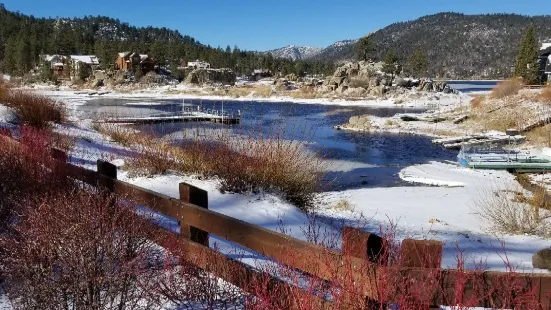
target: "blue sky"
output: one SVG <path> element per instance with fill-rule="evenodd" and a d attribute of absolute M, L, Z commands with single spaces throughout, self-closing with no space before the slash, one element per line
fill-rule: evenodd
<path fill-rule="evenodd" d="M 461 12 L 466 14 L 487 13 L 516 13 L 530 15 L 551 14 L 551 8 L 544 12 L 544 1 L 522 0 L 464 0 L 460 1 L 424 0 L 417 1 L 405 0 L 279 0 L 272 1 L 260 0 L 178 0 L 168 1 L 164 0 L 150 1 L 137 0 L 127 1 L 99 0 L 89 1 L 67 0 L 44 1 L 32 0 L 1 0 L 7 9 L 42 17 L 81 17 L 85 15 L 106 15 L 137 26 L 154 26 L 171 28 L 194 37 L 203 43 L 221 47 L 238 45 L 241 49 L 256 50 L 268 50 L 292 44 L 324 47 L 340 40 L 360 37 L 368 33 L 395 22 L 415 19 L 424 15 L 447 11 Z"/>

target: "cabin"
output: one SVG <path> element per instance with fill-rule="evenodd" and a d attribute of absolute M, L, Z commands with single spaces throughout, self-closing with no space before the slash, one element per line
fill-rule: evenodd
<path fill-rule="evenodd" d="M 207 62 L 196 60 L 197 61 L 188 62 L 187 65 L 187 69 L 210 69 L 211 67 L 211 65 Z"/>
<path fill-rule="evenodd" d="M 123 70 L 124 71 L 133 72 L 139 65 L 144 75 L 151 71 L 155 71 L 155 64 L 154 60 L 149 57 L 148 55 L 129 52 L 122 52 L 118 53 L 116 62 L 115 63 L 115 71 Z"/>
<path fill-rule="evenodd" d="M 43 61 L 47 63 L 48 63 L 52 71 L 55 76 L 59 76 L 63 75 L 64 70 L 67 57 L 62 55 L 42 55 L 40 56 L 42 60 Z"/>
<path fill-rule="evenodd" d="M 72 77 L 79 77 L 81 70 L 84 69 L 88 72 L 88 76 L 93 76 L 94 71 L 98 69 L 100 64 L 98 58 L 94 55 L 72 55 L 69 57 L 71 64 L 71 73 L 70 73 Z"/>
<path fill-rule="evenodd" d="M 550 83 L 551 81 L 551 43 L 544 43 L 541 48 L 539 53 L 539 57 L 540 69 L 539 71 L 542 84 Z"/>

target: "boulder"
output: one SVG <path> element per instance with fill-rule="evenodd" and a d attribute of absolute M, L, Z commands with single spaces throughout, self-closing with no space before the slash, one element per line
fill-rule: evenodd
<path fill-rule="evenodd" d="M 347 96 L 352 97 L 362 97 L 366 95 L 367 95 L 367 90 L 361 87 L 358 87 L 354 88 L 350 87 L 343 93 Z"/>
<path fill-rule="evenodd" d="M 208 84 L 220 83 L 224 85 L 235 85 L 236 77 L 235 73 L 229 69 L 196 69 L 190 72 L 186 78 L 185 83 L 192 84 L 197 84 L 201 85 Z"/>
<path fill-rule="evenodd" d="M 295 82 L 298 81 L 298 76 L 296 74 L 292 73 L 285 76 L 285 78 L 286 80 Z"/>
<path fill-rule="evenodd" d="M 551 270 L 551 248 L 547 248 L 549 249 L 544 249 L 537 252 L 533 255 L 532 259 L 532 263 L 534 268 Z"/>
<path fill-rule="evenodd" d="M 400 87 L 410 88 L 412 86 L 410 80 L 408 79 L 407 79 L 400 78 L 396 79 L 396 85 Z"/>

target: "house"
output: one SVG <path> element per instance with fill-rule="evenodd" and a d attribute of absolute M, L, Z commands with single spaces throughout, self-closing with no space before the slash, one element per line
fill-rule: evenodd
<path fill-rule="evenodd" d="M 94 71 L 98 69 L 99 65 L 99 59 L 94 55 L 70 55 L 71 69 L 71 73 L 70 73 L 72 77 L 80 77 L 81 70 L 85 69 L 88 73 L 88 76 L 93 76 Z"/>
<path fill-rule="evenodd" d="M 148 55 L 129 52 L 122 52 L 117 54 L 117 59 L 115 65 L 115 70 L 117 71 L 122 70 L 130 72 L 134 72 L 134 71 L 139 65 L 144 75 L 151 71 L 155 70 L 155 64 L 154 60 L 149 57 Z"/>
<path fill-rule="evenodd" d="M 273 77 L 273 73 L 268 69 L 255 69 L 251 75 L 250 80 L 253 81 L 257 81 L 263 78 Z"/>
<path fill-rule="evenodd" d="M 544 43 L 541 48 L 539 53 L 540 73 L 540 77 L 543 84 L 551 82 L 551 43 Z"/>
<path fill-rule="evenodd" d="M 42 61 L 43 61 L 49 64 L 51 69 L 52 69 L 53 74 L 57 76 L 61 76 L 62 75 L 64 70 L 67 57 L 62 55 L 41 55 L 40 57 Z"/>
<path fill-rule="evenodd" d="M 190 69 L 208 69 L 212 66 L 208 63 L 203 61 L 197 60 L 196 61 L 188 62 L 187 64 L 187 68 Z"/>

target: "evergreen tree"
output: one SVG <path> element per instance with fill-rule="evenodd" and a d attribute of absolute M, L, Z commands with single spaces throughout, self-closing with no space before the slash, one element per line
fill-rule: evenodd
<path fill-rule="evenodd" d="M 134 69 L 134 77 L 136 82 L 139 82 L 144 75 L 142 69 L 140 65 L 136 65 Z"/>
<path fill-rule="evenodd" d="M 389 50 L 386 55 L 383 66 L 382 67 L 382 71 L 386 73 L 391 75 L 391 82 L 394 78 L 394 76 L 399 74 L 402 70 L 402 66 L 400 65 L 399 58 L 396 53 L 392 50 Z"/>
<path fill-rule="evenodd" d="M 524 38 L 520 46 L 519 52 L 516 59 L 515 70 L 515 77 L 521 78 L 526 84 L 540 84 L 539 73 L 539 69 L 538 56 L 539 48 L 535 34 L 534 27 L 531 25 L 527 30 Z"/>
<path fill-rule="evenodd" d="M 23 75 L 29 72 L 32 67 L 32 59 L 31 55 L 30 44 L 28 36 L 24 31 L 21 31 L 18 36 L 16 52 L 16 71 L 19 75 Z"/>
<path fill-rule="evenodd" d="M 418 78 L 423 76 L 421 75 L 426 74 L 427 74 L 428 66 L 427 58 L 425 53 L 421 50 L 416 50 L 408 59 L 408 67 L 410 72 L 413 76 Z"/>
<path fill-rule="evenodd" d="M 40 80 L 44 82 L 52 81 L 53 79 L 53 74 L 50 63 L 46 61 L 41 61 L 39 67 L 39 72 Z"/>
<path fill-rule="evenodd" d="M 357 57 L 360 60 L 367 61 L 373 58 L 375 53 L 376 49 L 371 36 L 366 36 L 359 39 L 359 40 L 356 44 L 355 49 Z"/>
<path fill-rule="evenodd" d="M 11 75 L 15 74 L 17 70 L 17 48 L 18 42 L 17 37 L 13 36 L 8 39 L 5 49 L 4 68 L 5 71 Z"/>

